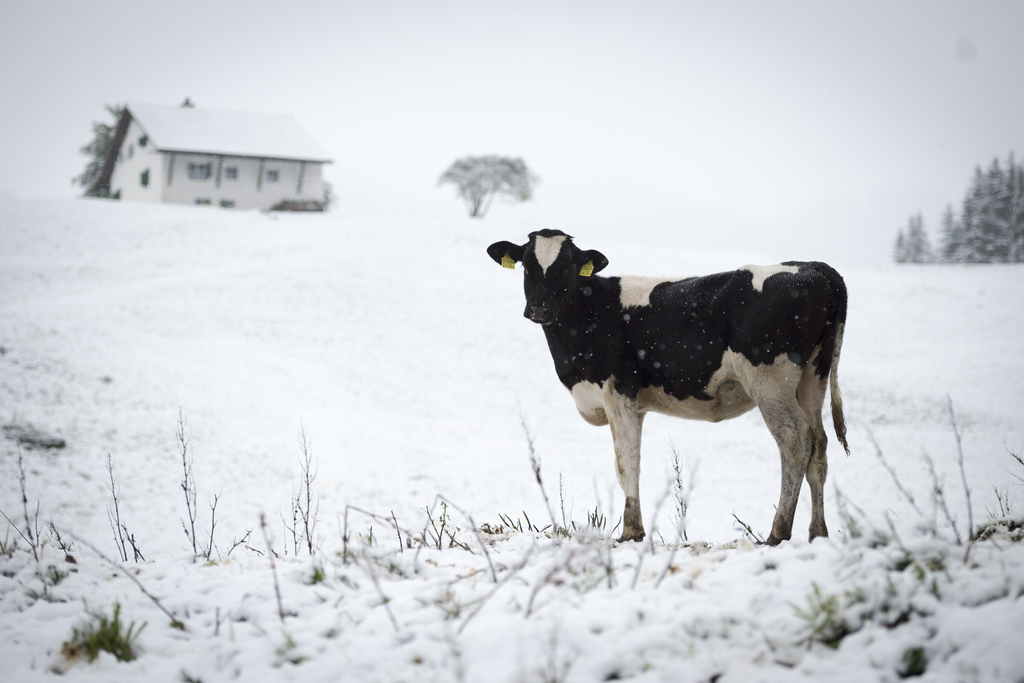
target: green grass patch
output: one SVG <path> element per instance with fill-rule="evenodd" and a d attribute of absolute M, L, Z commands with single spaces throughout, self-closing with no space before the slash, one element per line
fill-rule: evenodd
<path fill-rule="evenodd" d="M 108 652 L 121 661 L 130 661 L 137 657 L 133 645 L 138 636 L 145 627 L 145 623 L 137 629 L 134 621 L 126 628 L 120 617 L 121 604 L 115 603 L 112 617 L 108 618 L 104 613 L 87 611 L 92 620 L 80 628 L 74 627 L 71 640 L 63 643 L 62 654 L 70 660 L 84 655 L 90 661 L 95 660 L 101 650 Z"/>

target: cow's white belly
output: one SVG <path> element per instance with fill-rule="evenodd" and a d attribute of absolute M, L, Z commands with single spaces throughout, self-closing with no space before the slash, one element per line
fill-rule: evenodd
<path fill-rule="evenodd" d="M 753 397 L 765 397 L 775 394 L 781 386 L 783 392 L 792 391 L 795 396 L 804 369 L 790 361 L 786 354 L 777 355 L 773 363 L 754 366 L 740 354 L 728 349 L 723 356 L 722 366 L 715 372 L 704 391 L 711 400 L 701 400 L 692 397 L 680 400 L 666 393 L 662 387 L 650 387 L 640 390 L 638 397 L 638 408 L 641 412 L 652 411 L 684 418 L 716 422 L 736 417 L 748 411 L 757 405 Z M 816 348 L 812 360 L 819 352 Z"/>
<path fill-rule="evenodd" d="M 661 387 L 648 387 L 641 390 L 637 398 L 637 408 L 640 413 L 655 412 L 688 419 L 716 422 L 738 416 L 753 408 L 755 404 L 736 377 L 723 368 L 714 375 L 706 391 L 713 399 L 702 400 L 691 397 L 681 400 L 670 395 Z M 583 418 L 592 425 L 603 426 L 608 424 L 604 393 L 600 384 L 582 381 L 572 387 L 571 393 L 578 411 Z"/>
<path fill-rule="evenodd" d="M 755 366 L 740 354 L 729 349 L 724 353 L 721 367 L 715 372 L 704 391 L 711 399 L 705 400 L 689 397 L 681 400 L 670 395 L 660 386 L 642 388 L 637 397 L 638 413 L 655 412 L 688 419 L 716 422 L 736 417 L 754 408 L 757 404 L 752 396 L 766 396 L 774 393 L 776 387 L 785 387 L 784 391 L 797 391 L 804 369 L 790 361 L 785 354 L 779 354 L 771 364 Z M 601 385 L 583 380 L 572 387 L 571 392 L 580 415 L 590 424 L 601 426 L 608 424 L 606 397 Z M 614 384 L 614 376 L 610 380 Z"/>
<path fill-rule="evenodd" d="M 754 402 L 735 378 L 729 378 L 706 391 L 712 397 L 709 401 L 690 397 L 680 400 L 670 395 L 661 387 L 648 387 L 640 391 L 638 397 L 638 409 L 642 412 L 656 412 L 682 418 L 714 422 L 732 418 L 749 411 L 755 406 Z"/>

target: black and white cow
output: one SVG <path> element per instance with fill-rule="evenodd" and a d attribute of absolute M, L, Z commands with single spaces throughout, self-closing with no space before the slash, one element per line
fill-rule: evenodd
<path fill-rule="evenodd" d="M 502 241 L 487 247 L 490 257 L 507 268 L 523 263 L 527 318 L 543 326 L 559 380 L 568 388 L 583 419 L 596 426 L 611 426 L 618 479 L 625 495 L 622 541 L 645 537 L 639 498 L 640 445 L 643 419 L 648 411 L 715 422 L 739 416 L 757 405 L 781 452 L 781 494 L 768 545 L 790 539 L 794 513 L 803 479 L 808 481 L 812 498 L 811 538 L 828 535 L 823 508 L 823 488 L 827 473 L 826 440 L 821 414 L 831 375 L 831 404 L 835 433 L 849 454 L 837 370 L 847 309 L 847 292 L 841 276 L 826 263 L 793 261 L 771 266 L 747 266 L 731 272 L 676 280 L 637 276 L 597 277 L 609 260 L 597 250 L 581 251 L 566 233 L 547 229 L 531 233 L 524 246 Z"/>

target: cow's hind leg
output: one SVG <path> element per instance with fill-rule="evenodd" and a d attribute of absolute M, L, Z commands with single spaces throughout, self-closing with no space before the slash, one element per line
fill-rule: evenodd
<path fill-rule="evenodd" d="M 623 515 L 623 530 L 619 541 L 641 541 L 645 535 L 642 519 L 639 495 L 640 453 L 640 444 L 643 415 L 638 413 L 638 406 L 635 398 L 631 399 L 615 391 L 613 379 L 604 383 L 603 398 L 605 410 L 611 428 L 614 445 L 617 477 L 625 497 L 625 503 Z"/>
<path fill-rule="evenodd" d="M 813 430 L 813 443 L 811 456 L 806 471 L 806 479 L 810 488 L 812 507 L 812 515 L 809 530 L 809 539 L 828 536 L 824 513 L 824 486 L 828 471 L 827 454 L 827 438 L 822 419 L 822 409 L 828 387 L 828 380 L 815 377 L 813 363 L 808 363 L 805 367 L 798 390 L 798 400 Z"/>
<path fill-rule="evenodd" d="M 781 488 L 779 502 L 771 533 L 765 544 L 774 545 L 791 538 L 793 521 L 801 486 L 806 475 L 814 446 L 814 434 L 803 410 L 797 400 L 796 391 L 780 388 L 779 392 L 774 392 L 768 396 L 760 396 L 755 398 L 767 426 L 778 444 L 781 458 Z"/>

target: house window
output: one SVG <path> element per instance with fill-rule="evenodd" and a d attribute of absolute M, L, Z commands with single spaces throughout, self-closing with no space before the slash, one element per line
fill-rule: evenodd
<path fill-rule="evenodd" d="M 230 180 L 236 180 L 238 176 L 238 168 L 235 166 L 229 166 L 225 168 L 225 179 Z"/>
<path fill-rule="evenodd" d="M 212 201 L 208 198 L 198 198 L 194 201 L 196 205 L 211 205 Z"/>
<path fill-rule="evenodd" d="M 189 162 L 188 167 L 189 178 L 193 180 L 207 180 L 211 177 L 212 169 L 212 163 L 198 164 Z"/>
<path fill-rule="evenodd" d="M 268 182 L 272 182 L 276 183 L 279 179 L 279 171 L 275 169 L 276 170 L 267 170 L 266 174 Z"/>
<path fill-rule="evenodd" d="M 222 208 L 233 208 L 235 204 L 234 200 L 223 199 L 219 201 Z"/>
<path fill-rule="evenodd" d="M 138 143 L 140 147 L 145 148 L 148 143 L 148 137 L 147 135 L 143 135 L 138 139 Z"/>
<path fill-rule="evenodd" d="M 132 158 L 134 150 L 134 146 L 129 144 L 127 152 L 127 156 L 129 159 Z"/>
<path fill-rule="evenodd" d="M 151 170 L 147 169 L 140 174 L 140 183 L 142 187 L 148 187 L 149 183 L 149 176 Z"/>

